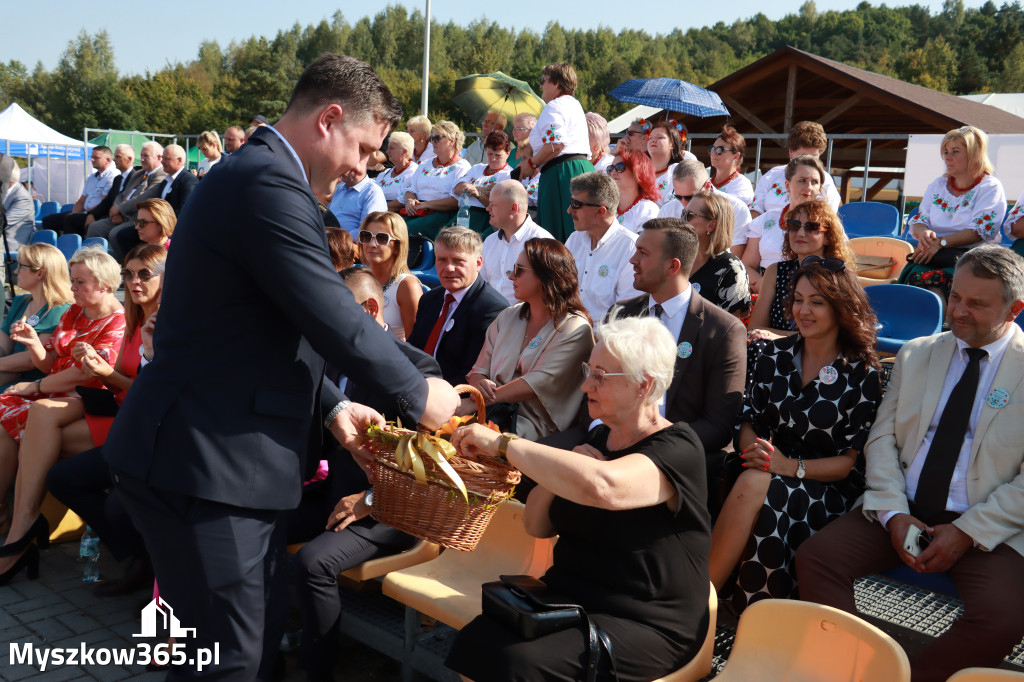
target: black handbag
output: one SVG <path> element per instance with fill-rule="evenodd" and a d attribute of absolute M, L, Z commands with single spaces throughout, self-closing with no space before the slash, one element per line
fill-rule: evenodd
<path fill-rule="evenodd" d="M 588 651 L 585 680 L 595 682 L 603 650 L 607 652 L 612 679 L 617 679 L 611 641 L 606 634 L 586 613 L 583 607 L 552 591 L 541 581 L 528 575 L 501 575 L 499 580 L 482 584 L 482 612 L 527 640 L 533 640 L 571 627 L 584 626 L 587 634 Z"/>
<path fill-rule="evenodd" d="M 520 405 L 519 403 L 497 402 L 487 407 L 486 413 L 489 420 L 493 422 L 500 428 L 502 432 L 516 433 L 518 413 Z"/>
<path fill-rule="evenodd" d="M 113 393 L 110 390 L 78 385 L 74 388 L 83 401 L 83 409 L 85 413 L 95 416 L 106 417 L 115 417 L 119 409 L 119 406 Z"/>
<path fill-rule="evenodd" d="M 962 256 L 969 250 L 963 247 L 945 247 L 936 252 L 932 258 L 928 263 L 920 264 L 924 267 L 933 267 L 942 269 L 955 267 L 958 260 Z M 914 254 L 908 254 L 907 261 L 911 263 L 911 258 Z"/>

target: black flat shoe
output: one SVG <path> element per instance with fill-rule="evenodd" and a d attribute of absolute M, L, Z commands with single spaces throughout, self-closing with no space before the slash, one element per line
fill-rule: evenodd
<path fill-rule="evenodd" d="M 36 540 L 36 546 L 41 549 L 45 549 L 49 547 L 49 525 L 47 520 L 41 513 L 26 534 L 14 542 L 9 542 L 0 548 L 0 558 L 14 556 L 20 553 L 30 544 L 33 539 Z"/>
<path fill-rule="evenodd" d="M 140 559 L 134 559 L 129 563 L 121 577 L 113 580 L 101 582 L 96 585 L 93 591 L 97 596 L 104 597 L 119 596 L 133 593 L 144 588 L 152 589 L 154 576 L 148 561 Z"/>
<path fill-rule="evenodd" d="M 0 575 L 0 587 L 8 584 L 21 570 L 27 566 L 28 579 L 35 580 L 39 578 L 39 556 L 38 549 L 34 546 L 28 546 L 24 553 L 10 569 Z"/>

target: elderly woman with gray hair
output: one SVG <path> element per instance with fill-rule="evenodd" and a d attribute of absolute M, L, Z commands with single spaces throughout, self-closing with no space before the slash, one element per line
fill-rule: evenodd
<path fill-rule="evenodd" d="M 676 343 L 665 327 L 653 317 L 611 320 L 600 328 L 598 343 L 584 367 L 586 396 L 591 415 L 605 422 L 591 430 L 585 443 L 568 452 L 472 425 L 456 430 L 452 442 L 459 451 L 504 457 L 538 484 L 528 498 L 524 522 L 527 532 L 536 537 L 558 537 L 553 564 L 541 580 L 560 598 L 580 605 L 610 640 L 619 679 L 656 679 L 682 666 L 698 651 L 708 629 L 708 554 L 710 546 L 710 524 L 707 510 L 703 449 L 695 433 L 684 423 L 673 424 L 659 414 L 658 402 L 671 381 L 676 354 Z M 480 680 L 585 680 L 586 636 L 576 625 L 529 641 L 485 613 L 461 630 L 446 664 L 469 679 Z M 597 667 L 598 678 L 607 679 L 612 661 L 605 654 Z"/>
<path fill-rule="evenodd" d="M 396 131 L 390 135 L 387 147 L 387 156 L 393 167 L 378 175 L 374 180 L 383 190 L 389 211 L 398 212 L 404 205 L 405 192 L 412 177 L 419 165 L 413 159 L 415 144 L 414 138 L 408 133 Z"/>
<path fill-rule="evenodd" d="M 430 139 L 436 156 L 427 162 L 422 161 L 412 175 L 405 193 L 405 207 L 398 212 L 405 217 L 410 235 L 423 234 L 432 239 L 455 218 L 459 203 L 454 194 L 454 188 L 471 168 L 470 164 L 460 156 L 465 137 L 457 125 L 450 121 L 440 121 L 434 126 Z"/>

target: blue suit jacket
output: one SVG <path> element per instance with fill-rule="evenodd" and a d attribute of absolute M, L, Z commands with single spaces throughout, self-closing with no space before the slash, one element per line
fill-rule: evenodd
<path fill-rule="evenodd" d="M 336 386 L 323 382 L 324 357 L 359 385 L 376 385 L 388 411 L 409 425 L 417 422 L 425 407 L 427 390 L 424 378 L 380 326 L 357 305 L 331 264 L 321 212 L 300 166 L 274 131 L 260 128 L 243 149 L 220 162 L 224 165 L 201 182 L 181 212 L 167 263 L 160 314 L 154 343 L 155 359 L 136 380 L 118 414 L 104 449 L 112 468 L 144 480 L 156 488 L 248 508 L 288 509 L 299 501 L 307 451 L 320 452 L 322 414 L 342 397 Z"/>

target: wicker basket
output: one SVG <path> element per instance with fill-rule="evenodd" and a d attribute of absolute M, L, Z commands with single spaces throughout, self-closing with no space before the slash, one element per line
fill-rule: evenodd
<path fill-rule="evenodd" d="M 429 479 L 427 483 L 419 483 L 412 473 L 400 471 L 395 461 L 393 444 L 375 442 L 372 446 L 375 453 L 372 515 L 374 519 L 416 537 L 459 551 L 473 551 L 499 505 L 511 497 L 514 487 L 521 479 L 520 473 L 503 460 L 489 457 L 465 457 L 458 455 L 448 460 L 449 465 L 459 474 L 470 493 L 469 506 L 454 488 L 436 481 L 438 466 L 427 457 L 423 458 Z M 486 414 L 482 396 L 473 386 L 460 385 L 455 388 L 460 393 L 470 393 L 477 404 L 478 420 L 485 424 Z M 411 433 L 406 429 L 390 428 L 391 432 L 398 434 Z"/>

